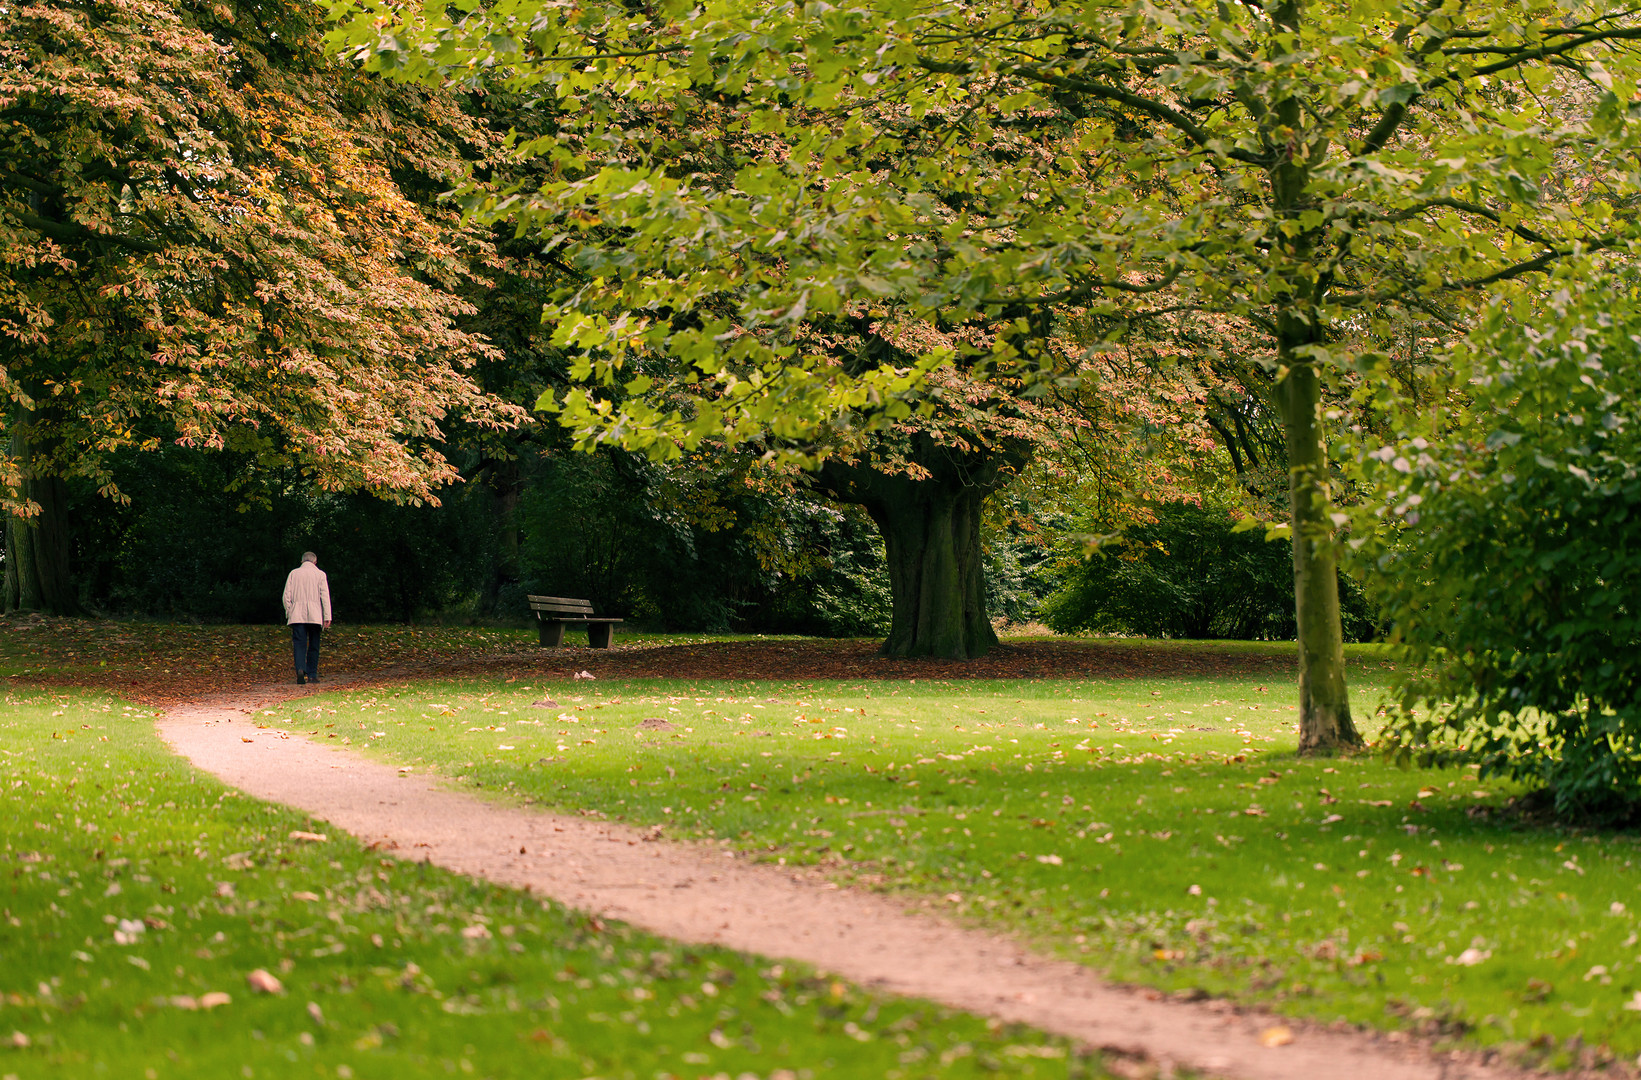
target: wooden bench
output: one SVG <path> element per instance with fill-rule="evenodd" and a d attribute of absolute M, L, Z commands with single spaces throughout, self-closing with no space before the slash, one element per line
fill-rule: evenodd
<path fill-rule="evenodd" d="M 539 644 L 545 647 L 557 647 L 563 644 L 566 625 L 586 625 L 590 647 L 608 649 L 613 645 L 613 625 L 624 621 L 618 618 L 594 617 L 592 604 L 589 600 L 529 595 L 529 605 L 539 622 Z"/>

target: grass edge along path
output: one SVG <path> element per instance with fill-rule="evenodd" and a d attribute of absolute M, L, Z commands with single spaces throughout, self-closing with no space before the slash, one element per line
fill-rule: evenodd
<path fill-rule="evenodd" d="M 730 1077 L 799 1080 L 828 1071 L 879 1076 L 1103 1076 L 1097 1061 L 1079 1057 L 1066 1041 L 912 1001 L 884 998 L 792 966 L 768 965 L 724 949 L 681 946 L 623 926 L 600 923 L 541 899 L 372 851 L 300 813 L 241 796 L 168 752 L 155 737 L 152 712 L 96 693 L 11 688 L 0 710 L 0 881 L 0 1076 L 271 1077 L 298 1075 L 348 1077 Z"/>
<path fill-rule="evenodd" d="M 372 842 L 413 847 L 447 868 L 545 892 L 578 909 L 613 914 L 679 940 L 727 944 L 766 956 L 795 957 L 850 979 L 1059 1032 L 1090 1044 L 1146 1054 L 1166 1073 L 1169 1061 L 1254 1080 L 1378 1077 L 1384 1080 L 1495 1079 L 1504 1074 L 1466 1055 L 1429 1056 L 1421 1046 L 1392 1046 L 1357 1033 L 1305 1029 L 1299 1035 L 1262 1017 L 1112 989 L 1081 965 L 1034 956 L 1013 942 L 924 917 L 909 917 L 894 898 L 854 891 L 832 891 L 811 877 L 802 885 L 791 871 L 741 860 L 723 862 L 724 851 L 710 846 L 647 842 L 654 836 L 587 818 L 565 817 L 477 798 L 346 751 L 244 723 L 245 717 L 219 705 L 170 715 L 161 724 L 163 735 L 200 765 L 255 794 L 299 805 Z"/>

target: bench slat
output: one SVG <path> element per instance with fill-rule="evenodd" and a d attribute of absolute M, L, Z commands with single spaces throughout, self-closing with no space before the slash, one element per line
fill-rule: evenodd
<path fill-rule="evenodd" d="M 590 602 L 576 602 L 572 603 L 554 602 L 532 600 L 530 604 L 531 610 L 536 611 L 560 612 L 589 615 L 593 612 L 593 607 Z"/>

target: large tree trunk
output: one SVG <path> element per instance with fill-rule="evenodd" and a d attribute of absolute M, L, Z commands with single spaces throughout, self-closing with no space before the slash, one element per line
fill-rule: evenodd
<path fill-rule="evenodd" d="M 53 475 L 40 475 L 26 430 L 14 426 L 10 442 L 10 454 L 23 473 L 22 497 L 38 505 L 38 513 L 28 518 L 8 514 L 5 520 L 5 568 L 0 605 L 7 611 L 26 610 L 63 615 L 76 614 L 81 610 L 72 574 L 72 549 L 67 524 L 67 489 L 61 479 Z"/>
<path fill-rule="evenodd" d="M 979 515 L 986 494 L 972 489 L 949 489 L 928 481 L 906 484 L 908 498 L 866 507 L 881 530 L 885 544 L 893 602 L 891 631 L 882 649 L 886 655 L 967 659 L 981 656 L 998 641 L 986 612 Z"/>
<path fill-rule="evenodd" d="M 862 505 L 883 533 L 888 563 L 892 604 L 891 632 L 882 649 L 887 656 L 928 656 L 966 660 L 984 655 L 998 641 L 986 611 L 980 522 L 984 499 L 1008 483 L 1030 455 L 1022 446 L 994 446 L 957 451 L 919 433 L 895 454 L 896 466 L 873 467 L 871 454 L 856 462 L 827 461 L 814 476 L 816 486 L 836 501 Z M 903 467 L 909 462 L 916 468 L 915 477 Z"/>

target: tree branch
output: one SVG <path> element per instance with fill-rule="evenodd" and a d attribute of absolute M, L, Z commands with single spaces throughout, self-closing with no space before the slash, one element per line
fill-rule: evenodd
<path fill-rule="evenodd" d="M 26 226 L 59 241 L 87 243 L 92 242 L 112 243 L 142 252 L 153 254 L 164 250 L 161 245 L 118 234 L 97 232 L 80 225 L 55 221 L 27 212 L 19 212 L 16 217 Z"/>

